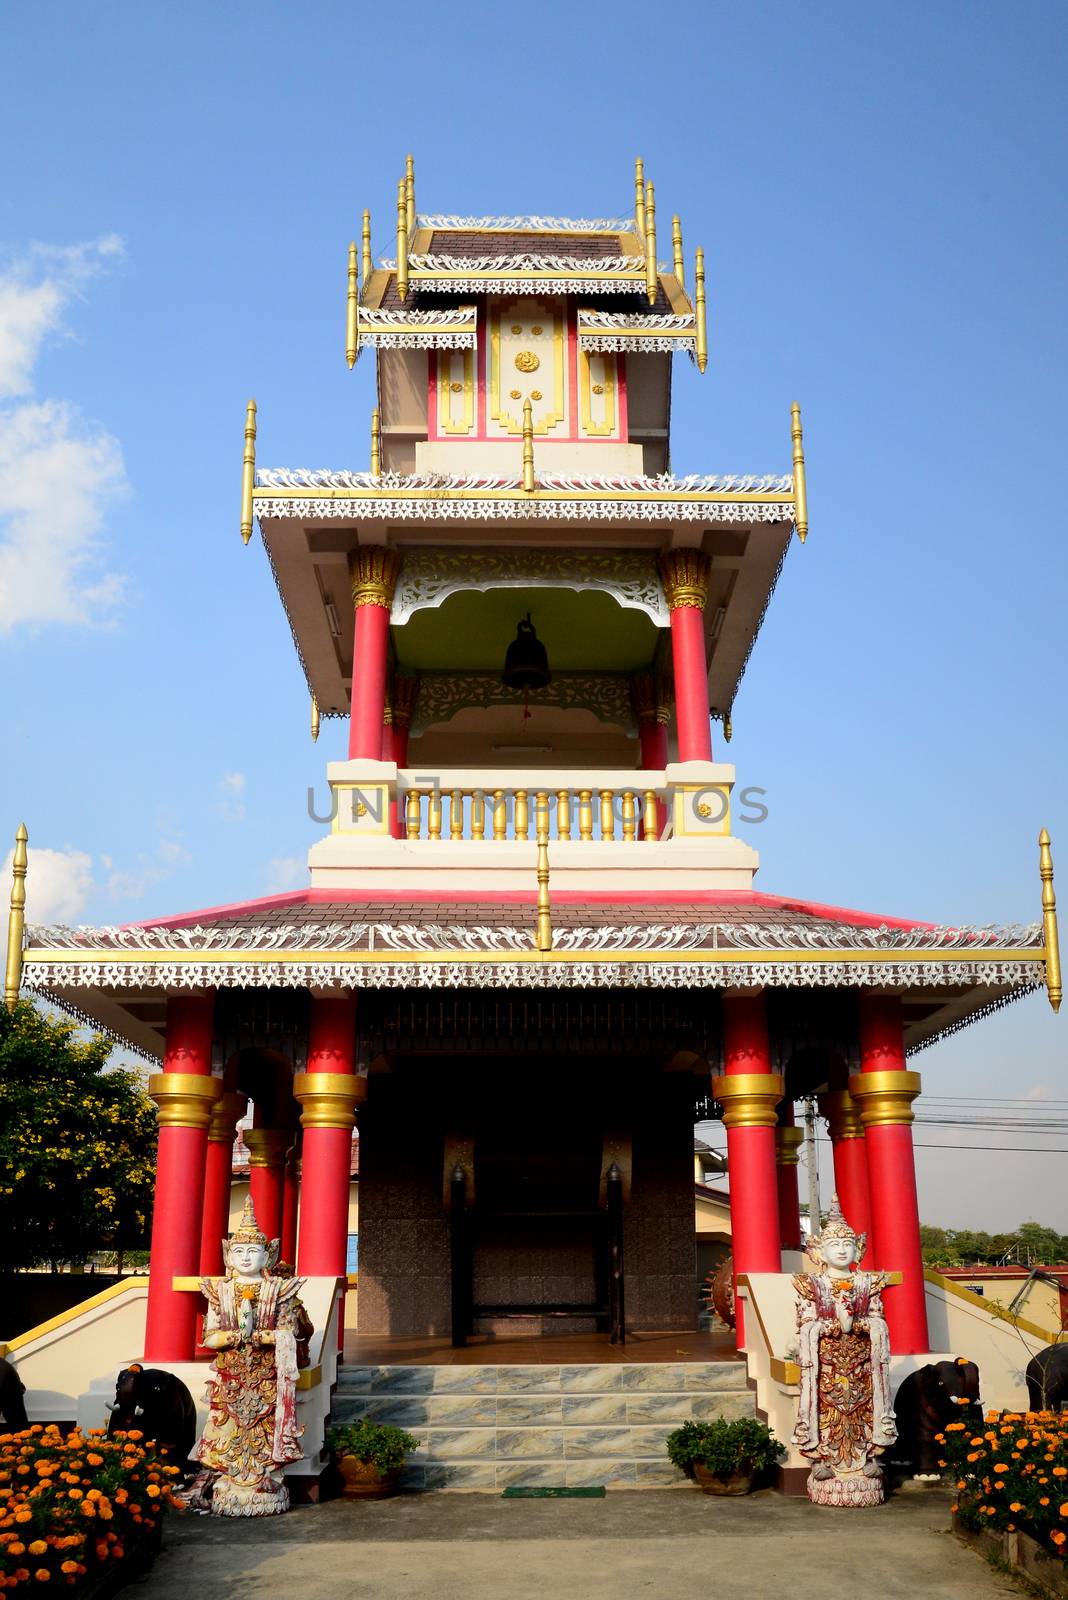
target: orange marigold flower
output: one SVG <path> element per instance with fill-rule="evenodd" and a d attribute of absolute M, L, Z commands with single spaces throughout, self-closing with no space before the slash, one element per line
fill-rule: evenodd
<path fill-rule="evenodd" d="M 1042 1496 L 1039 1500 L 1039 1504 L 1043 1506 L 1047 1506 L 1051 1503 L 1049 1497 Z"/>
<path fill-rule="evenodd" d="M 1062 1530 L 1054 1530 L 1050 1535 L 1051 1542 L 1060 1547 L 1064 1545 L 1068 1537 Z"/>
<path fill-rule="evenodd" d="M 1068 1500 L 1059 1507 L 1059 1515 L 1063 1518 L 1068 1519 Z"/>
<path fill-rule="evenodd" d="M 37 1539 L 30 1543 L 28 1547 L 29 1553 L 35 1555 L 42 1555 L 47 1553 L 48 1546 L 46 1541 L 42 1539 Z"/>
<path fill-rule="evenodd" d="M 1012 1513 L 1019 1513 L 1022 1509 L 1022 1504 L 1017 1501 L 1011 1502 L 1009 1508 Z"/>
<path fill-rule="evenodd" d="M 33 1575 L 38 1582 L 46 1582 L 51 1580 L 51 1572 L 45 1568 L 38 1568 Z"/>
<path fill-rule="evenodd" d="M 1052 1475 L 1056 1477 L 1063 1477 L 1068 1476 L 1068 1467 L 1058 1465 L 1052 1468 Z"/>
<path fill-rule="evenodd" d="M 15 1556 L 21 1555 L 26 1553 L 26 1546 L 22 1541 L 17 1541 L 8 1546 L 8 1554 Z"/>
<path fill-rule="evenodd" d="M 23 1523 L 32 1520 L 32 1511 L 23 1509 L 16 1512 L 14 1519 L 16 1523 Z"/>
<path fill-rule="evenodd" d="M 90 1452 L 86 1458 L 89 1465 L 95 1467 L 103 1464 L 103 1457 L 95 1452 Z"/>
<path fill-rule="evenodd" d="M 1009 1469 L 1007 1464 L 1003 1462 L 993 1464 L 993 1471 L 996 1473 L 1006 1473 Z"/>
<path fill-rule="evenodd" d="M 61 1572 L 67 1575 L 76 1575 L 78 1571 L 78 1563 L 72 1560 L 68 1559 L 61 1564 Z"/>
<path fill-rule="evenodd" d="M 149 1498 L 155 1498 L 159 1496 L 160 1490 L 159 1486 L 155 1484 L 149 1484 L 146 1488 L 146 1493 Z"/>

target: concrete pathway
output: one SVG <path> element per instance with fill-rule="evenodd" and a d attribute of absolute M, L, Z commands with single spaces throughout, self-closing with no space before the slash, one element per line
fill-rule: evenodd
<path fill-rule="evenodd" d="M 817 1508 L 764 1491 L 743 1499 L 718 1499 L 684 1490 L 615 1492 L 598 1501 L 509 1501 L 485 1494 L 413 1495 L 362 1505 L 338 1501 L 294 1511 L 281 1518 L 230 1522 L 192 1515 L 168 1517 L 164 1552 L 146 1578 L 126 1592 L 153 1600 L 234 1600 L 270 1596 L 285 1600 L 553 1600 L 623 1600 L 634 1594 L 662 1600 L 764 1600 L 827 1600 L 828 1594 L 871 1595 L 880 1600 L 973 1600 L 1020 1595 L 1021 1590 L 948 1532 L 950 1496 L 943 1490 L 908 1490 L 877 1510 L 847 1512 Z"/>

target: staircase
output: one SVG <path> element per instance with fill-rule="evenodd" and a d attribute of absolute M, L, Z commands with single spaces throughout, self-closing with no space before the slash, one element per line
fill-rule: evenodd
<path fill-rule="evenodd" d="M 754 1416 L 754 1397 L 747 1387 L 745 1362 L 633 1363 L 580 1365 L 426 1365 L 340 1366 L 330 1419 L 334 1424 L 368 1418 L 406 1428 L 420 1440 L 419 1450 L 410 1457 L 400 1484 L 407 1489 L 502 1490 L 509 1486 L 656 1488 L 684 1485 L 689 1481 L 667 1460 L 663 1442 L 675 1426 L 688 1419 Z"/>

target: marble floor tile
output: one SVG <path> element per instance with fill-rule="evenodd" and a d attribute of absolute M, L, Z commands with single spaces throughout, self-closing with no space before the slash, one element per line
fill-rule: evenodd
<path fill-rule="evenodd" d="M 628 1427 L 569 1427 L 564 1438 L 564 1448 L 568 1459 L 575 1459 L 599 1457 L 630 1456 L 632 1452 L 631 1431 Z"/>
<path fill-rule="evenodd" d="M 433 1366 L 433 1390 L 435 1394 L 473 1393 L 494 1394 L 497 1389 L 497 1374 L 499 1369 L 493 1366 L 461 1365 Z"/>
<path fill-rule="evenodd" d="M 562 1402 L 562 1421 L 568 1425 L 624 1423 L 628 1421 L 626 1396 L 619 1392 L 564 1394 Z"/>
<path fill-rule="evenodd" d="M 436 1391 L 425 1401 L 428 1413 L 425 1420 L 435 1425 L 446 1424 L 459 1427 L 494 1426 L 497 1420 L 497 1398 L 495 1394 L 464 1393 L 458 1394 L 441 1394 Z"/>
<path fill-rule="evenodd" d="M 504 1366 L 497 1368 L 497 1390 L 498 1394 L 530 1392 L 551 1392 L 560 1390 L 560 1367 L 546 1364 L 542 1365 Z"/>
<path fill-rule="evenodd" d="M 514 1395 L 499 1395 L 495 1397 L 496 1421 L 499 1426 L 546 1425 L 560 1424 L 564 1419 L 559 1395 L 531 1393 Z"/>
<path fill-rule="evenodd" d="M 407 1429 L 430 1422 L 432 1418 L 429 1414 L 429 1397 L 418 1396 L 414 1397 L 396 1396 L 387 1394 L 356 1397 L 336 1402 L 332 1412 L 332 1419 L 338 1422 L 357 1421 L 363 1419 Z"/>
<path fill-rule="evenodd" d="M 565 1365 L 560 1368 L 560 1388 L 566 1393 L 584 1393 L 617 1390 L 623 1386 L 622 1374 L 629 1369 L 621 1365 L 596 1364 L 592 1365 Z"/>
<path fill-rule="evenodd" d="M 643 1457 L 658 1457 L 666 1459 L 666 1440 L 669 1433 L 673 1431 L 675 1424 L 666 1423 L 659 1425 L 635 1426 L 630 1429 L 630 1447 L 628 1454 L 635 1459 Z"/>
<path fill-rule="evenodd" d="M 676 1425 L 692 1418 L 703 1417 L 710 1413 L 697 1410 L 704 1397 L 689 1393 L 656 1393 L 630 1395 L 627 1400 L 626 1421 L 631 1424 L 666 1422 Z"/>
<path fill-rule="evenodd" d="M 395 1366 L 379 1368 L 371 1381 L 371 1391 L 375 1393 L 387 1392 L 401 1394 L 430 1393 L 434 1386 L 435 1368 L 427 1366 Z"/>

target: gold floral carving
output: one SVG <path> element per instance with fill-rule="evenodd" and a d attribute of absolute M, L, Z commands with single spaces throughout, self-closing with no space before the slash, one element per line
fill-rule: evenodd
<path fill-rule="evenodd" d="M 510 330 L 513 335 L 520 335 L 522 332 L 522 328 L 520 324 L 512 324 Z"/>
<path fill-rule="evenodd" d="M 510 392 L 510 398 L 513 400 L 517 400 L 521 398 L 521 391 L 517 389 L 512 389 Z"/>
<path fill-rule="evenodd" d="M 400 556 L 395 550 L 377 546 L 362 546 L 350 554 L 349 563 L 352 595 L 354 606 L 375 605 L 389 607 L 392 603 L 395 586 L 400 566 Z"/>
<path fill-rule="evenodd" d="M 528 374 L 538 370 L 541 364 L 540 358 L 534 351 L 520 351 L 515 358 L 515 365 L 518 370 Z"/>
<path fill-rule="evenodd" d="M 541 325 L 534 325 L 531 330 L 533 337 L 539 337 L 543 334 L 544 330 Z M 512 331 L 518 331 L 517 329 Z"/>
<path fill-rule="evenodd" d="M 531 390 L 531 399 L 534 401 L 540 401 L 543 397 L 541 390 Z"/>
<path fill-rule="evenodd" d="M 660 553 L 658 562 L 668 605 L 671 610 L 684 607 L 691 607 L 703 610 L 707 601 L 710 562 L 707 556 L 696 550 L 679 549 Z"/>
<path fill-rule="evenodd" d="M 592 387 L 592 394 L 600 395 L 604 393 L 604 386 L 601 384 L 594 384 Z"/>
<path fill-rule="evenodd" d="M 463 393 L 463 383 L 454 380 L 451 385 L 451 392 L 456 393 Z"/>

